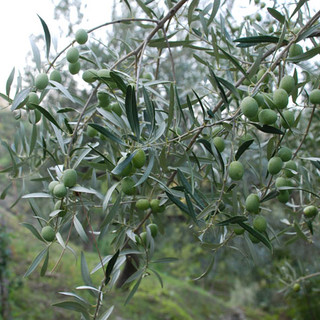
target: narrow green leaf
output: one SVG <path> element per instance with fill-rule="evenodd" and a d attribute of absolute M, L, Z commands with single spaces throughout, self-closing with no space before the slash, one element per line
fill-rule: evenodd
<path fill-rule="evenodd" d="M 121 77 L 115 72 L 111 71 L 110 74 L 110 75 L 112 79 L 117 85 L 120 90 L 124 93 L 126 93 L 127 88 L 125 83 Z"/>
<path fill-rule="evenodd" d="M 120 181 L 116 183 L 111 187 L 109 188 L 107 192 L 103 201 L 103 211 L 105 211 L 108 205 L 110 199 L 113 192 L 116 188 L 121 182 Z"/>
<path fill-rule="evenodd" d="M 43 19 L 38 15 L 39 18 L 41 22 L 44 32 L 45 36 L 46 48 L 46 54 L 47 60 L 49 57 L 51 42 L 51 36 L 48 28 L 47 25 Z"/>
<path fill-rule="evenodd" d="M 126 90 L 125 107 L 128 120 L 128 121 L 133 132 L 139 139 L 140 133 L 140 129 L 138 115 L 137 107 L 136 102 L 135 91 L 134 87 L 129 85 Z"/>
<path fill-rule="evenodd" d="M 274 191 L 269 192 L 265 197 L 260 200 L 260 203 L 270 200 L 276 197 L 279 193 L 277 190 L 272 190 Z"/>
<path fill-rule="evenodd" d="M 45 242 L 43 238 L 41 236 L 37 229 L 32 225 L 28 223 L 24 223 L 26 222 L 20 224 L 22 224 L 22 225 L 30 231 L 31 231 L 34 236 L 39 240 L 43 242 Z"/>
<path fill-rule="evenodd" d="M 207 268 L 203 274 L 202 274 L 198 277 L 192 280 L 197 281 L 207 276 L 212 269 L 212 268 L 214 264 L 215 258 L 214 260 L 214 255 L 212 255 L 210 262 Z"/>
<path fill-rule="evenodd" d="M 136 1 L 143 11 L 147 14 L 150 19 L 154 18 L 153 17 L 153 15 L 156 16 L 154 12 L 147 6 L 145 5 L 143 1 L 139 0 L 136 0 Z"/>
<path fill-rule="evenodd" d="M 175 98 L 174 91 L 174 87 L 172 83 L 170 84 L 169 97 L 169 105 L 168 116 L 166 130 L 166 136 L 169 130 L 172 126 L 172 122 L 174 114 L 174 96 Z"/>
<path fill-rule="evenodd" d="M 7 80 L 6 85 L 6 94 L 9 98 L 12 83 L 14 78 L 15 70 L 15 68 L 13 68 Z"/>
<path fill-rule="evenodd" d="M 58 128 L 62 131 L 63 131 L 62 129 L 54 118 L 48 111 L 41 107 L 42 106 L 36 105 L 34 103 L 35 108 L 42 113 L 45 118 L 52 123 Z"/>
<path fill-rule="evenodd" d="M 48 250 L 47 246 L 46 248 L 41 251 L 36 257 L 31 264 L 28 269 L 24 276 L 24 277 L 28 277 L 37 267 L 40 263 L 47 252 Z"/>
<path fill-rule="evenodd" d="M 46 271 L 47 271 L 49 259 L 49 251 L 48 249 L 47 254 L 41 269 L 40 274 L 41 277 L 45 276 Z"/>
<path fill-rule="evenodd" d="M 119 194 L 115 202 L 101 224 L 100 228 L 99 241 L 101 240 L 105 233 L 106 229 L 107 229 L 109 224 L 113 219 L 116 213 L 118 213 L 119 208 L 121 200 L 121 194 Z"/>
<path fill-rule="evenodd" d="M 137 186 L 138 186 L 145 182 L 149 177 L 153 168 L 155 160 L 155 153 L 153 149 L 149 149 L 149 160 L 148 165 L 143 174 L 136 184 L 134 185 Z"/>
<path fill-rule="evenodd" d="M 213 21 L 219 9 L 220 5 L 220 0 L 214 0 L 213 7 L 212 6 L 212 11 L 208 20 L 207 24 L 209 27 Z"/>
<path fill-rule="evenodd" d="M 272 246 L 269 240 L 261 233 L 257 231 L 245 223 L 240 221 L 238 223 L 242 228 L 246 230 L 250 233 L 255 237 L 261 241 L 266 247 L 272 251 Z"/>
<path fill-rule="evenodd" d="M 82 303 L 75 301 L 64 301 L 60 302 L 52 304 L 52 306 L 69 310 L 75 311 L 81 313 L 86 319 L 90 319 L 86 306 Z"/>
<path fill-rule="evenodd" d="M 12 183 L 10 182 L 1 193 L 0 198 L 1 200 L 5 199 L 6 196 L 8 192 L 11 188 L 12 187 Z"/>
<path fill-rule="evenodd" d="M 239 47 L 248 47 L 263 43 L 278 43 L 279 41 L 279 37 L 262 35 L 264 36 L 256 36 L 239 38 L 234 40 L 234 42 L 238 42 L 239 44 L 236 46 Z M 285 40 L 283 42 L 284 45 L 288 44 L 288 42 L 289 41 Z"/>
<path fill-rule="evenodd" d="M 184 193 L 188 209 L 189 213 L 189 214 L 195 223 L 198 223 L 197 220 L 193 205 L 189 196 L 187 192 Z"/>
<path fill-rule="evenodd" d="M 30 157 L 35 147 L 37 139 L 37 125 L 34 124 L 32 128 L 31 138 L 30 145 L 29 155 Z"/>
<path fill-rule="evenodd" d="M 115 264 L 118 258 L 120 251 L 121 250 L 117 250 L 117 251 L 112 257 L 108 263 L 106 268 L 105 279 L 105 285 L 107 285 L 109 283 L 111 274 L 113 270 Z"/>
<path fill-rule="evenodd" d="M 209 68 L 209 70 L 210 74 L 217 86 L 220 93 L 221 98 L 226 106 L 230 105 L 229 104 L 227 97 L 223 88 L 215 74 L 212 68 Z"/>
<path fill-rule="evenodd" d="M 243 216 L 236 216 L 232 217 L 226 220 L 222 221 L 216 224 L 219 226 L 226 226 L 230 224 L 235 224 L 239 222 L 243 222 L 247 220 L 247 217 Z"/>
<path fill-rule="evenodd" d="M 163 38 L 161 39 L 157 39 L 149 42 L 149 47 L 154 47 L 160 49 L 168 48 L 169 45 L 171 47 L 169 48 L 180 47 L 189 47 L 196 41 L 194 40 L 189 40 L 171 41 L 165 41 L 167 40 Z"/>
<path fill-rule="evenodd" d="M 23 199 L 34 198 L 52 198 L 52 196 L 50 194 L 42 192 L 37 192 L 39 193 L 32 193 L 25 195 L 22 196 Z"/>
<path fill-rule="evenodd" d="M 283 135 L 284 134 L 281 130 L 271 126 L 266 125 L 260 126 L 261 125 L 254 123 L 250 123 L 253 125 L 259 130 L 263 132 L 268 133 Z"/>
<path fill-rule="evenodd" d="M 155 270 L 154 269 L 149 267 L 148 270 L 152 271 L 154 273 L 158 280 L 160 284 L 161 288 L 165 287 L 163 286 L 163 282 L 161 277 L 159 273 Z"/>
<path fill-rule="evenodd" d="M 122 171 L 128 166 L 132 159 L 134 155 L 134 153 L 132 154 L 127 155 L 127 156 L 124 160 L 117 164 L 117 165 L 111 172 L 111 173 L 116 175 L 121 174 Z"/>
<path fill-rule="evenodd" d="M 303 240 L 308 241 L 308 238 L 307 237 L 301 229 L 298 223 L 296 222 L 294 222 L 294 227 L 296 231 L 298 236 L 303 239 Z"/>
<path fill-rule="evenodd" d="M 11 111 L 13 111 L 20 108 L 24 106 L 28 98 L 28 95 L 30 91 L 30 88 L 26 88 L 18 93 L 15 97 L 12 103 L 11 107 Z"/>
<path fill-rule="evenodd" d="M 253 139 L 249 140 L 248 140 L 241 144 L 237 152 L 236 151 L 235 160 L 238 160 L 241 156 L 250 146 L 254 141 Z"/>
<path fill-rule="evenodd" d="M 270 7 L 267 8 L 267 9 L 270 14 L 271 15 L 282 24 L 285 22 L 285 16 L 283 15 L 275 9 Z"/>
<path fill-rule="evenodd" d="M 303 61 L 308 60 L 312 58 L 320 53 L 320 46 L 313 48 L 308 51 L 303 53 L 303 54 L 297 56 L 291 57 L 286 59 L 286 61 L 296 63 Z"/>
<path fill-rule="evenodd" d="M 121 145 L 126 146 L 126 145 L 120 138 L 116 136 L 105 128 L 100 125 L 93 123 L 88 123 L 88 125 L 95 129 L 105 136 L 106 137 L 115 142 Z"/>
<path fill-rule="evenodd" d="M 33 54 L 33 57 L 36 64 L 36 67 L 39 72 L 41 72 L 41 59 L 39 50 L 36 44 L 30 36 L 30 42 Z"/>
<path fill-rule="evenodd" d="M 199 0 L 194 0 L 190 3 L 188 11 L 188 23 L 189 27 L 190 27 L 193 20 L 193 13 L 197 6 L 198 6 L 199 2 Z"/>
<path fill-rule="evenodd" d="M 240 96 L 238 91 L 234 85 L 228 81 L 223 78 L 217 77 L 218 81 L 223 85 L 230 91 L 239 99 L 240 99 Z"/>
<path fill-rule="evenodd" d="M 185 123 L 186 121 L 186 119 L 183 112 L 182 107 L 179 96 L 177 86 L 174 86 L 174 89 L 175 97 L 179 110 L 184 121 Z"/>
<path fill-rule="evenodd" d="M 84 242 L 88 242 L 89 240 L 85 231 L 83 228 L 82 224 L 80 222 L 76 216 L 74 216 L 73 221 L 75 228 L 77 232 L 80 237 Z"/>
<path fill-rule="evenodd" d="M 151 100 L 147 91 L 144 86 L 142 88 L 144 100 L 144 102 L 146 106 L 146 118 L 145 120 L 151 123 L 150 131 L 153 132 L 155 127 L 155 110 L 154 105 Z"/>
<path fill-rule="evenodd" d="M 62 92 L 64 96 L 68 98 L 71 102 L 76 103 L 75 99 L 72 96 L 66 88 L 58 82 L 56 81 L 50 80 L 50 83 L 54 85 L 58 90 Z"/>
<path fill-rule="evenodd" d="M 90 275 L 88 267 L 83 251 L 81 251 L 81 272 L 82 278 L 84 282 L 85 285 L 89 286 L 93 286 L 93 284 Z"/>
<path fill-rule="evenodd" d="M 238 62 L 237 59 L 236 59 L 223 49 L 222 48 L 218 46 L 219 50 L 222 51 L 222 52 L 234 65 L 243 75 L 247 77 L 247 73 L 246 72 Z"/>
<path fill-rule="evenodd" d="M 166 191 L 166 193 L 169 199 L 170 200 L 180 209 L 184 212 L 188 214 L 192 219 L 194 219 L 194 215 L 190 212 L 188 206 L 186 205 L 182 202 L 176 197 L 172 194 Z"/>
<path fill-rule="evenodd" d="M 124 304 L 125 305 L 129 302 L 134 295 L 138 288 L 141 282 L 142 278 L 141 276 L 137 281 L 132 289 L 129 294 Z"/>
<path fill-rule="evenodd" d="M 80 296 L 72 292 L 59 292 L 59 294 L 66 296 L 72 297 L 79 301 L 80 304 L 85 303 L 83 304 L 90 305 L 90 303 Z"/>
<path fill-rule="evenodd" d="M 290 20 L 299 10 L 308 0 L 300 0 L 297 5 L 290 17 Z"/>
<path fill-rule="evenodd" d="M 99 320 L 107 320 L 112 313 L 114 308 L 114 306 L 111 306 L 108 310 L 103 313 L 98 319 Z M 124 1 L 127 2 L 126 0 Z"/>
<path fill-rule="evenodd" d="M 140 277 L 141 277 L 144 272 L 144 269 L 141 269 L 137 271 L 130 276 L 123 284 L 124 285 L 129 283 L 135 280 Z"/>
<path fill-rule="evenodd" d="M 296 42 L 298 42 L 308 37 L 309 36 L 310 36 L 314 33 L 318 34 L 319 26 L 320 28 L 320 23 L 319 23 L 315 25 L 314 25 L 299 35 Z"/>
<path fill-rule="evenodd" d="M 200 143 L 213 155 L 214 155 L 211 145 L 206 139 L 201 138 L 196 141 Z"/>

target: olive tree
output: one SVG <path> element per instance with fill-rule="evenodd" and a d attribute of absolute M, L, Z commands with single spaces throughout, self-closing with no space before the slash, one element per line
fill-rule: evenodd
<path fill-rule="evenodd" d="M 314 12 L 304 0 L 283 7 L 275 2 L 272 8 L 258 1 L 245 3 L 259 13 L 241 18 L 235 17 L 234 2 L 195 0 L 168 0 L 160 3 L 153 1 L 137 1 L 135 8 L 128 0 L 114 5 L 123 8 L 124 16 L 88 30 L 78 29 L 70 38 L 69 44 L 58 54 L 52 54 L 50 28 L 39 16 L 44 32 L 46 59 L 41 60 L 37 45 L 33 45 L 34 71 L 25 82 L 18 81 L 15 94 L 10 90 L 14 79 L 14 70 L 9 77 L 5 94 L 1 94 L 21 124 L 11 144 L 3 143 L 11 157 L 12 165 L 4 170 L 12 182 L 21 186 L 21 201 L 29 201 L 34 217 L 34 224 L 24 224 L 44 246 L 26 271 L 26 277 L 40 267 L 40 275 L 46 275 L 49 261 L 55 261 L 51 273 L 56 270 L 66 251 L 74 252 L 70 240 L 75 232 L 84 243 L 90 243 L 97 248 L 97 266 L 89 271 L 84 252 L 81 253 L 81 269 L 84 285 L 79 287 L 79 294 L 65 293 L 69 298 L 54 305 L 78 311 L 86 319 L 107 319 L 112 312 L 113 306 L 102 307 L 103 298 L 113 287 L 130 286 L 127 302 L 131 299 L 146 275 L 155 276 L 162 282 L 156 263 L 173 261 L 175 257 L 156 257 L 158 238 L 164 234 L 170 215 L 180 216 L 211 261 L 200 278 L 205 277 L 211 270 L 216 252 L 222 248 L 235 248 L 240 237 L 250 251 L 265 246 L 272 256 L 273 247 L 282 241 L 290 244 L 299 239 L 312 243 L 319 226 L 318 213 L 319 194 L 318 189 L 320 160 L 316 146 L 316 136 L 320 129 L 315 121 L 320 103 L 318 45 L 320 11 Z M 115 31 L 113 38 L 99 39 L 94 36 L 95 31 L 111 26 L 122 25 L 121 38 Z M 113 254 L 104 257 L 97 244 L 111 233 L 113 238 L 112 245 Z M 270 203 L 283 207 L 286 218 L 278 222 L 270 218 Z M 292 279 L 285 284 L 289 289 L 298 290 L 299 283 L 317 273 Z M 81 299 L 82 289 L 93 295 L 92 305 Z M 52 246 L 61 246 L 61 256 L 48 256 Z M 95 283 L 91 278 L 92 273 L 100 273 L 101 282 Z M 281 223 L 281 231 L 272 227 Z"/>

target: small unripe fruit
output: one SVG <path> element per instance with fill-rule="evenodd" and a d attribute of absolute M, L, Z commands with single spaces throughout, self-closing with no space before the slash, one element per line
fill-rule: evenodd
<path fill-rule="evenodd" d="M 282 159 L 279 157 L 275 156 L 270 159 L 268 163 L 268 172 L 272 175 L 274 175 L 280 172 L 281 168 L 282 170 L 283 163 Z"/>
<path fill-rule="evenodd" d="M 38 90 L 42 90 L 46 88 L 49 82 L 49 81 L 48 77 L 46 73 L 41 73 L 38 75 L 37 76 L 35 80 L 35 85 Z"/>
<path fill-rule="evenodd" d="M 289 201 L 290 194 L 288 190 L 280 190 L 278 195 L 277 198 L 281 203 L 285 203 Z"/>
<path fill-rule="evenodd" d="M 35 109 L 34 103 L 36 105 L 40 104 L 39 103 L 39 99 L 38 95 L 34 92 L 30 92 L 28 95 L 28 99 L 26 104 L 27 108 L 31 110 Z"/>
<path fill-rule="evenodd" d="M 120 103 L 115 103 L 110 106 L 110 110 L 117 114 L 119 117 L 122 115 L 122 110 L 119 104 Z"/>
<path fill-rule="evenodd" d="M 223 150 L 225 149 L 225 143 L 223 139 L 224 138 L 219 137 L 215 137 L 213 140 L 213 143 L 217 149 L 220 153 L 224 151 Z"/>
<path fill-rule="evenodd" d="M 150 203 L 148 199 L 139 199 L 136 203 L 135 205 L 137 209 L 142 210 L 146 210 L 150 207 Z"/>
<path fill-rule="evenodd" d="M 258 216 L 254 219 L 253 224 L 253 228 L 262 233 L 266 231 L 267 225 L 266 219 L 262 216 Z"/>
<path fill-rule="evenodd" d="M 254 236 L 250 233 L 249 232 L 249 237 L 252 242 L 252 243 L 256 244 L 260 242 L 260 240 Z"/>
<path fill-rule="evenodd" d="M 132 159 L 132 162 L 135 168 L 142 168 L 144 165 L 146 161 L 146 155 L 143 149 L 139 149 L 134 155 Z"/>
<path fill-rule="evenodd" d="M 312 90 L 309 96 L 309 100 L 311 104 L 320 104 L 320 89 L 315 89 L 313 90 Z"/>
<path fill-rule="evenodd" d="M 134 173 L 135 169 L 132 163 L 133 162 L 129 162 L 123 169 L 120 173 L 120 175 L 124 177 L 130 175 Z M 120 159 L 117 164 L 118 165 L 126 159 L 125 155 L 124 157 L 120 158 Z"/>
<path fill-rule="evenodd" d="M 46 226 L 44 227 L 43 227 L 41 231 L 41 235 L 45 241 L 52 242 L 55 238 L 55 232 L 51 226 Z"/>
<path fill-rule="evenodd" d="M 68 62 L 71 63 L 76 63 L 79 59 L 79 50 L 77 48 L 73 47 L 69 49 L 68 49 L 66 57 Z"/>
<path fill-rule="evenodd" d="M 254 98 L 250 97 L 247 97 L 243 99 L 240 105 L 241 110 L 244 115 L 249 118 L 251 118 L 255 117 L 258 111 L 258 104 Z"/>
<path fill-rule="evenodd" d="M 262 94 L 261 93 L 257 93 L 253 98 L 257 101 L 258 105 L 260 106 L 264 105 L 264 98 Z"/>
<path fill-rule="evenodd" d="M 303 48 L 298 44 L 295 44 L 291 45 L 291 46 L 289 50 L 289 57 L 293 57 L 303 54 Z"/>
<path fill-rule="evenodd" d="M 306 207 L 305 207 L 303 211 L 304 215 L 308 218 L 312 218 L 316 216 L 318 214 L 318 210 L 315 206 L 311 205 Z"/>
<path fill-rule="evenodd" d="M 281 124 L 284 128 L 288 129 L 289 127 L 293 127 L 295 122 L 294 113 L 292 111 L 286 110 L 282 112 L 284 119 L 281 116 Z"/>
<path fill-rule="evenodd" d="M 82 79 L 86 82 L 88 83 L 92 83 L 97 80 L 97 74 L 96 70 L 92 69 L 87 69 L 89 70 L 84 71 L 82 75 Z"/>
<path fill-rule="evenodd" d="M 80 44 L 85 44 L 87 42 L 88 38 L 88 34 L 84 29 L 80 29 L 76 32 L 75 37 L 76 41 Z"/>
<path fill-rule="evenodd" d="M 61 199 L 62 198 L 66 196 L 67 194 L 67 190 L 64 184 L 63 183 L 59 183 L 54 187 L 53 191 L 53 195 L 56 197 Z"/>
<path fill-rule="evenodd" d="M 159 212 L 160 210 L 160 200 L 156 199 L 152 199 L 150 202 L 150 206 L 152 211 L 155 212 Z"/>
<path fill-rule="evenodd" d="M 300 289 L 300 284 L 299 283 L 295 283 L 293 286 L 293 290 L 296 292 L 299 292 L 301 288 Z"/>
<path fill-rule="evenodd" d="M 110 70 L 106 69 L 101 69 L 97 71 L 97 76 L 101 78 L 110 78 Z"/>
<path fill-rule="evenodd" d="M 98 90 L 97 96 L 99 104 L 100 107 L 104 108 L 108 107 L 110 101 L 109 94 L 108 96 L 107 92 L 100 90 L 99 92 Z"/>
<path fill-rule="evenodd" d="M 57 181 L 51 181 L 48 186 L 48 190 L 50 194 L 52 194 L 55 186 L 59 184 L 59 182 Z"/>
<path fill-rule="evenodd" d="M 68 65 L 68 69 L 71 74 L 73 75 L 78 74 L 81 68 L 81 65 L 79 61 L 78 61 L 74 63 L 69 63 Z"/>
<path fill-rule="evenodd" d="M 65 170 L 62 176 L 62 180 L 65 186 L 67 187 L 71 187 L 75 186 L 75 185 L 77 181 L 77 174 L 76 170 L 72 169 L 68 169 L 66 170 Z"/>
<path fill-rule="evenodd" d="M 264 68 L 263 68 L 259 70 L 257 74 L 257 81 L 261 81 L 260 80 L 264 74 L 268 71 Z M 264 83 L 268 84 L 267 83 L 269 82 L 269 78 L 270 78 L 269 74 L 267 74 L 264 79 L 263 82 Z"/>
<path fill-rule="evenodd" d="M 291 149 L 290 149 L 286 147 L 281 147 L 283 148 L 280 148 L 278 152 L 278 156 L 282 159 L 283 162 L 287 162 L 287 161 L 291 160 L 292 156 L 292 152 Z"/>
<path fill-rule="evenodd" d="M 289 94 L 291 93 L 295 86 L 295 81 L 293 77 L 288 75 L 286 75 L 281 79 L 279 87 L 282 89 L 283 89 Z"/>
<path fill-rule="evenodd" d="M 240 235 L 244 234 L 245 230 L 245 229 L 238 227 L 240 228 L 234 228 L 234 232 L 236 235 Z"/>
<path fill-rule="evenodd" d="M 294 176 L 296 174 L 291 171 L 292 170 L 297 171 L 297 167 L 296 163 L 293 160 L 289 160 L 285 165 L 284 169 L 284 173 L 286 177 L 290 178 Z"/>
<path fill-rule="evenodd" d="M 146 246 L 147 240 L 147 233 L 145 232 L 141 232 L 140 234 L 141 244 L 144 246 Z"/>
<path fill-rule="evenodd" d="M 148 226 L 150 230 L 152 237 L 155 238 L 157 236 L 158 232 L 158 226 L 155 224 L 149 224 Z"/>
<path fill-rule="evenodd" d="M 121 182 L 122 191 L 127 195 L 133 195 L 135 192 L 135 186 L 134 188 L 135 183 L 133 179 L 130 177 L 125 177 Z"/>
<path fill-rule="evenodd" d="M 50 80 L 57 81 L 55 82 L 61 83 L 62 81 L 61 75 L 59 71 L 57 70 L 53 70 L 50 75 Z"/>
<path fill-rule="evenodd" d="M 270 109 L 264 109 L 260 111 L 258 116 L 259 120 L 260 123 L 264 125 L 269 125 L 274 124 L 277 120 L 277 116 L 276 112 Z"/>
<path fill-rule="evenodd" d="M 262 18 L 260 14 L 258 12 L 255 16 L 256 19 L 259 23 L 262 19 Z"/>
<path fill-rule="evenodd" d="M 275 184 L 276 188 L 285 187 L 287 186 L 291 186 L 292 185 L 291 181 L 283 177 L 278 177 L 275 182 Z"/>
<path fill-rule="evenodd" d="M 98 131 L 92 127 L 90 126 L 88 126 L 87 129 L 87 135 L 92 138 L 98 135 Z"/>
<path fill-rule="evenodd" d="M 244 172 L 244 168 L 241 162 L 237 161 L 234 161 L 230 163 L 229 170 L 229 177 L 233 180 L 240 180 L 243 176 Z"/>
<path fill-rule="evenodd" d="M 29 112 L 29 114 L 28 119 L 31 124 L 35 124 L 39 122 L 41 119 L 41 112 L 37 110 L 35 110 L 32 112 L 33 111 Z"/>
<path fill-rule="evenodd" d="M 280 89 L 275 90 L 273 94 L 273 101 L 276 106 L 280 109 L 284 109 L 288 104 L 288 94 L 286 90 L 280 88 Z"/>
<path fill-rule="evenodd" d="M 247 211 L 253 213 L 257 214 L 259 212 L 260 202 L 259 198 L 257 194 L 250 194 L 246 199 L 245 206 Z"/>

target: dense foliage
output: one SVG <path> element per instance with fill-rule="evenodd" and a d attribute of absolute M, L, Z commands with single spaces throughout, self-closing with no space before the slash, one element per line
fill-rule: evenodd
<path fill-rule="evenodd" d="M 318 45 L 320 12 L 313 12 L 305 0 L 285 6 L 266 7 L 258 1 L 249 4 L 261 13 L 246 17 L 238 25 L 231 2 L 192 0 L 167 1 L 160 4 L 155 1 L 144 1 L 117 3 L 123 10 L 123 16 L 90 30 L 78 29 L 67 47 L 57 54 L 52 54 L 50 28 L 39 16 L 44 32 L 46 59 L 42 59 L 36 43 L 32 43 L 35 67 L 24 81 L 18 78 L 15 95 L 11 89 L 15 74 L 14 69 L 8 79 L 5 98 L 20 125 L 11 142 L 1 141 L 11 159 L 11 165 L 1 171 L 10 177 L 10 182 L 2 194 L 2 199 L 13 184 L 20 188 L 20 198 L 28 200 L 34 216 L 34 223 L 23 223 L 43 245 L 26 272 L 27 277 L 39 267 L 41 275 L 55 271 L 68 251 L 76 254 L 69 242 L 80 238 L 88 249 L 94 247 L 97 254 L 97 265 L 90 271 L 83 251 L 80 256 L 83 281 L 76 294 L 72 292 L 63 293 L 67 298 L 54 306 L 80 312 L 83 319 L 107 319 L 114 309 L 102 301 L 113 287 L 130 286 L 126 303 L 131 299 L 146 276 L 152 275 L 163 285 L 156 265 L 175 261 L 176 256 L 157 257 L 157 242 L 175 220 L 187 225 L 208 265 L 198 280 L 208 275 L 213 267 L 217 252 L 222 249 L 238 252 L 254 260 L 258 253 L 266 249 L 271 258 L 284 246 L 294 245 L 296 241 L 304 241 L 312 245 L 319 238 L 318 191 L 320 160 L 317 145 L 319 128 L 317 107 L 320 103 Z M 317 270 L 297 276 L 289 264 L 283 271 L 283 289 L 297 292 L 304 281 L 319 275 Z M 113 38 L 96 39 L 94 33 L 113 24 Z M 49 254 L 54 246 L 60 246 L 62 254 L 58 257 Z M 92 303 L 81 297 L 83 290 L 92 294 Z M 271 210 L 281 207 L 281 216 L 273 215 Z M 110 246 L 106 251 L 102 244 L 111 237 Z M 100 282 L 93 281 L 91 275 L 100 273 Z"/>

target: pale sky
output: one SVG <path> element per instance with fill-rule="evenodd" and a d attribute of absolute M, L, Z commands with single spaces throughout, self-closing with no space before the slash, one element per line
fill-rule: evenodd
<path fill-rule="evenodd" d="M 6 1 L 2 0 L 0 6 L 0 37 L 1 41 L 0 62 L 0 92 L 5 94 L 5 88 L 7 79 L 14 66 L 16 69 L 16 76 L 19 69 L 22 74 L 26 61 L 26 57 L 31 48 L 29 37 L 32 35 L 36 36 L 44 33 L 43 32 L 42 26 L 37 14 L 46 22 L 51 33 L 51 37 L 58 36 L 59 32 L 58 28 L 57 21 L 53 19 L 53 5 L 51 0 L 14 0 Z M 94 27 L 105 22 L 110 21 L 111 13 L 111 7 L 114 0 L 82 0 L 82 5 L 84 14 L 82 28 L 87 29 Z M 58 46 L 61 50 L 66 43 L 70 43 L 71 39 L 68 39 L 64 42 L 59 39 Z M 43 59 L 45 54 L 41 52 Z"/>

